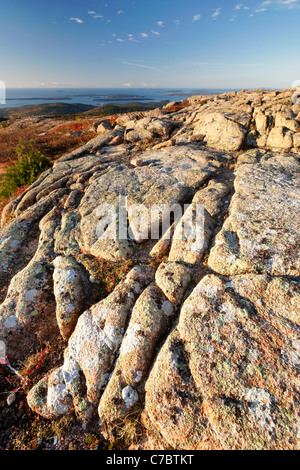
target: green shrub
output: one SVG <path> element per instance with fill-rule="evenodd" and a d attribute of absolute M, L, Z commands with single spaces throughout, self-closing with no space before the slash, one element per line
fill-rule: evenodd
<path fill-rule="evenodd" d="M 0 198 L 7 198 L 16 191 L 19 187 L 31 185 L 43 171 L 49 169 L 52 165 L 51 161 L 35 148 L 33 140 L 26 144 L 21 138 L 16 149 L 16 153 L 17 159 L 14 164 L 10 166 L 1 178 L 0 193 Z"/>

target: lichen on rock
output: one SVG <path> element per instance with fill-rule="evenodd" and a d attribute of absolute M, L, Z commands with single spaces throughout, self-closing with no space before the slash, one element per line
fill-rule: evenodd
<path fill-rule="evenodd" d="M 299 137 L 300 107 L 292 101 L 293 90 L 246 90 L 213 96 L 196 96 L 151 112 L 129 113 L 97 124 L 98 136 L 61 158 L 3 210 L 0 233 L 0 338 L 11 361 L 16 368 L 42 345 L 62 337 L 67 341 L 65 353 L 29 391 L 27 401 L 32 411 L 50 419 L 74 413 L 87 427 L 96 425 L 107 440 L 116 438 L 131 416 L 137 416 L 142 433 L 138 448 L 248 450 L 296 449 L 299 418 L 298 401 L 299 341 L 299 258 L 300 236 Z"/>

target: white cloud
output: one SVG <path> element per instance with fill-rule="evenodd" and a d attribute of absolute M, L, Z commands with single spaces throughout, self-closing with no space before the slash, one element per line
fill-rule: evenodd
<path fill-rule="evenodd" d="M 117 12 L 119 15 L 124 14 L 124 11 L 122 10 L 118 10 Z"/>
<path fill-rule="evenodd" d="M 222 8 L 218 8 L 213 12 L 212 17 L 214 19 L 215 19 L 220 15 Z"/>
<path fill-rule="evenodd" d="M 156 35 L 160 35 L 160 33 L 156 31 L 152 30 L 151 29 L 152 34 Z"/>
<path fill-rule="evenodd" d="M 157 24 L 158 26 L 163 27 L 165 26 L 163 22 L 164 21 L 158 21 Z"/>
<path fill-rule="evenodd" d="M 87 12 L 89 13 L 88 14 L 93 16 L 93 18 L 103 18 L 103 15 L 101 14 L 97 14 L 95 11 L 91 10 Z"/>
<path fill-rule="evenodd" d="M 199 21 L 201 17 L 201 15 L 200 14 L 196 14 L 195 16 L 194 14 L 193 21 L 194 22 Z"/>
<path fill-rule="evenodd" d="M 236 5 L 235 4 L 234 10 L 240 10 L 242 8 L 243 4 L 241 3 Z"/>
<path fill-rule="evenodd" d="M 75 21 L 80 24 L 84 22 L 84 21 L 80 19 L 75 17 L 71 17 L 70 19 L 71 21 Z"/>
<path fill-rule="evenodd" d="M 149 36 L 147 33 L 141 33 L 141 37 L 146 38 Z"/>
<path fill-rule="evenodd" d="M 134 34 L 129 33 L 127 34 L 129 41 L 133 42 L 137 42 L 137 43 L 141 41 L 136 40 L 133 35 Z"/>
<path fill-rule="evenodd" d="M 177 19 L 177 21 L 176 19 L 174 23 L 177 25 L 180 25 L 181 23 L 181 21 Z"/>
<path fill-rule="evenodd" d="M 300 8 L 300 6 L 298 2 L 300 0 L 277 0 L 277 4 L 282 7 L 289 9 L 298 8 Z"/>
<path fill-rule="evenodd" d="M 124 40 L 120 38 L 117 38 L 117 41 L 120 42 L 124 42 Z"/>
<path fill-rule="evenodd" d="M 266 0 L 261 3 L 260 7 L 256 10 L 254 11 L 259 12 L 261 12 L 266 11 L 266 7 L 274 6 L 273 7 L 273 8 L 278 9 L 278 8 L 285 9 L 291 9 L 300 8 L 299 0 Z"/>

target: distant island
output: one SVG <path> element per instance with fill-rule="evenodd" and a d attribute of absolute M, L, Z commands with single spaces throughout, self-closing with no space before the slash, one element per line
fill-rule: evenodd
<path fill-rule="evenodd" d="M 154 109 L 163 106 L 169 102 L 169 100 L 163 100 L 165 101 L 142 103 L 137 101 L 133 102 L 119 103 L 110 103 L 99 107 L 97 106 L 83 104 L 79 103 L 71 104 L 58 102 L 54 103 L 48 103 L 36 105 L 28 105 L 17 107 L 9 107 L 0 109 L 0 118 L 9 119 L 13 119 L 22 117 L 39 116 L 50 116 L 73 115 L 84 113 L 86 113 L 97 116 L 103 116 L 112 114 L 132 112 L 133 111 L 145 111 Z"/>

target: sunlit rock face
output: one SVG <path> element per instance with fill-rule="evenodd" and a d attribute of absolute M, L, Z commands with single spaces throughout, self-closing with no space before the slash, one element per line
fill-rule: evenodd
<path fill-rule="evenodd" d="M 154 111 L 120 116 L 110 124 L 99 124 L 97 137 L 59 160 L 30 187 L 3 211 L 0 233 L 0 289 L 8 290 L 0 308 L 0 340 L 10 362 L 16 368 L 42 345 L 63 338 L 66 345 L 63 357 L 29 392 L 27 401 L 34 412 L 51 419 L 73 412 L 88 427 L 96 422 L 106 439 L 112 439 L 133 415 L 143 427 L 136 449 L 296 449 L 299 435 L 298 402 L 299 339 L 300 153 L 300 105 L 294 98 L 295 90 L 271 91 L 258 90 L 227 93 L 213 96 L 195 96 L 184 102 Z"/>

